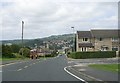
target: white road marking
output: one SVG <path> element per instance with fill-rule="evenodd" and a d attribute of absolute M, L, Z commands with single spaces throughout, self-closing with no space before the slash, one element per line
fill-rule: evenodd
<path fill-rule="evenodd" d="M 17 63 L 21 63 L 26 62 L 28 61 L 23 61 L 21 62 L 12 62 L 7 64 L 1 65 L 0 66 L 0 67 L 12 65 Z"/>
<path fill-rule="evenodd" d="M 84 80 L 73 74 L 66 69 L 68 67 L 64 67 L 64 70 L 69 74 L 81 81 L 87 83 L 89 83 Z"/>
<path fill-rule="evenodd" d="M 25 68 L 29 67 L 27 66 L 23 67 Z"/>
<path fill-rule="evenodd" d="M 7 66 L 18 63 L 16 61 L 15 63 L 11 63 L 3 65 L 0 65 L 0 67 Z"/>
<path fill-rule="evenodd" d="M 19 69 L 16 71 L 21 71 L 23 69 Z"/>
<path fill-rule="evenodd" d="M 18 62 L 21 63 L 23 62 Z"/>
<path fill-rule="evenodd" d="M 73 61 L 68 61 L 68 63 L 73 63 Z"/>
<path fill-rule="evenodd" d="M 0 72 L 2 72 L 1 70 Z"/>
<path fill-rule="evenodd" d="M 33 64 L 35 64 L 34 62 Z"/>
<path fill-rule="evenodd" d="M 86 71 L 86 69 L 80 69 L 77 71 Z"/>
<path fill-rule="evenodd" d="M 74 67 L 78 67 L 82 66 L 83 67 L 87 66 L 87 64 L 77 64 L 79 65 L 74 65 Z"/>
<path fill-rule="evenodd" d="M 0 65 L 0 67 L 4 66 L 5 65 Z"/>

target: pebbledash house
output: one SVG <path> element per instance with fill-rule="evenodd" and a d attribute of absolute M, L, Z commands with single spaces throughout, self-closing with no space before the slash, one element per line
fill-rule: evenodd
<path fill-rule="evenodd" d="M 103 30 L 105 29 L 101 30 L 93 29 L 94 30 L 86 31 L 77 31 L 76 36 L 76 49 L 77 53 L 79 50 L 79 52 L 84 51 L 119 51 L 120 49 L 120 42 L 119 39 L 120 41 L 119 33 L 120 35 L 120 30 L 111 30 L 107 29 L 109 30 Z"/>

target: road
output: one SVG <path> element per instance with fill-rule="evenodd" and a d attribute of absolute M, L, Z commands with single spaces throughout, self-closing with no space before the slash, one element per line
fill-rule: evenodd
<path fill-rule="evenodd" d="M 67 65 L 68 67 L 67 59 L 65 55 L 61 55 L 63 56 L 53 57 L 55 58 L 50 58 L 43 60 L 44 59 L 30 60 L 25 60 L 27 61 L 13 63 L 9 65 L 5 66 L 2 67 L 2 81 L 79 81 L 79 83 L 85 83 L 83 82 L 69 74 L 64 69 Z"/>

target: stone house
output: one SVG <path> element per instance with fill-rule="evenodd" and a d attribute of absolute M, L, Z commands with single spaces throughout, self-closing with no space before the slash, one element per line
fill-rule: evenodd
<path fill-rule="evenodd" d="M 108 30 L 110 29 L 106 30 L 102 29 L 101 30 L 97 30 L 93 29 L 94 30 L 86 31 L 77 31 L 76 36 L 76 49 L 77 53 L 79 51 L 118 51 L 120 48 L 120 41 L 119 41 L 120 39 L 119 34 L 120 30 Z"/>

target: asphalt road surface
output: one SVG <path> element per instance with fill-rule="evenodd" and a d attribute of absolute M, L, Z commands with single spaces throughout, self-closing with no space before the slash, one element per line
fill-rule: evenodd
<path fill-rule="evenodd" d="M 55 58 L 50 58 L 43 60 L 39 59 L 35 60 L 25 60 L 27 61 L 13 63 L 2 67 L 2 81 L 79 81 L 79 83 L 83 83 L 83 82 L 73 76 L 69 74 L 64 69 L 67 65 L 68 67 L 67 60 L 67 59 L 65 55 L 61 55 L 63 56 L 53 57 Z"/>

